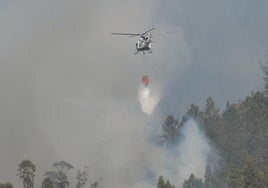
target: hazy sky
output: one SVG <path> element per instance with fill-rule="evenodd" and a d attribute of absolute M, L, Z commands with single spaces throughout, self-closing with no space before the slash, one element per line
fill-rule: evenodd
<path fill-rule="evenodd" d="M 161 4 L 161 10 L 158 17 L 164 22 L 181 27 L 184 31 L 184 35 L 190 51 L 190 62 L 187 67 L 181 74 L 179 79 L 174 79 L 174 81 L 170 86 L 170 96 L 173 100 L 166 101 L 170 105 L 177 105 L 171 109 L 180 109 L 180 103 L 188 103 L 203 104 L 207 96 L 211 96 L 221 108 L 225 107 L 226 101 L 236 102 L 249 94 L 251 90 L 261 90 L 263 87 L 262 72 L 258 63 L 264 60 L 267 53 L 268 40 L 265 36 L 268 31 L 268 22 L 266 9 L 268 6 L 268 1 L 262 1 L 254 2 L 249 0 L 243 1 L 244 0 L 233 1 L 229 0 L 220 2 L 208 0 L 202 1 L 185 1 L 173 1 Z"/>
<path fill-rule="evenodd" d="M 145 140 L 151 134 L 146 124 L 170 112 L 181 117 L 191 103 L 203 106 L 208 96 L 212 97 L 222 109 L 227 101 L 236 102 L 250 94 L 251 90 L 261 90 L 264 86 L 259 61 L 264 60 L 268 50 L 268 1 L 232 0 L 218 1 L 212 0 L 196 1 L 198 0 L 142 1 L 105 0 L 93 1 L 50 0 L 44 1 L 27 0 L 23 2 L 14 0 L 0 0 L 0 113 L 0 147 L 1 151 L 0 164 L 0 182 L 10 181 L 14 183 L 18 177 L 15 177 L 17 166 L 22 159 L 29 158 L 39 166 L 39 176 L 52 167 L 52 163 L 58 160 L 65 160 L 80 168 L 88 164 L 94 169 L 97 177 L 102 176 L 105 171 L 111 172 L 118 168 L 117 174 L 125 174 L 124 168 L 115 162 L 125 160 L 125 164 L 135 166 L 134 161 L 151 161 L 151 153 L 158 152 Z M 137 96 L 142 74 L 150 74 L 152 85 L 161 93 L 160 103 L 154 115 L 150 117 L 142 113 Z M 110 32 L 142 32 L 153 26 L 157 26 L 159 32 L 177 30 L 175 34 L 154 33 L 153 54 L 144 56 L 134 55 L 136 38 L 109 35 Z M 136 177 L 142 168 L 137 167 L 126 177 Z M 157 157 L 151 162 L 153 167 L 162 157 Z M 133 153 L 142 154 L 134 157 Z M 118 154 L 123 159 L 117 159 Z"/>

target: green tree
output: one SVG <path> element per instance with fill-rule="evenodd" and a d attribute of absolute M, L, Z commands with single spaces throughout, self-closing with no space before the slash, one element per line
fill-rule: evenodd
<path fill-rule="evenodd" d="M 41 188 L 54 188 L 54 186 L 52 180 L 48 177 L 47 177 L 42 181 L 42 185 Z"/>
<path fill-rule="evenodd" d="M 100 178 L 100 179 L 96 181 L 90 185 L 90 188 L 98 188 L 100 183 L 102 180 L 102 178 Z"/>
<path fill-rule="evenodd" d="M 57 180 L 56 184 L 57 182 L 57 187 L 60 188 L 66 188 L 64 187 L 69 186 L 69 182 L 66 174 L 67 174 L 70 169 L 73 169 L 73 166 L 65 161 L 58 161 L 53 164 L 53 168 L 54 166 L 57 170 Z"/>
<path fill-rule="evenodd" d="M 165 183 L 163 177 L 164 176 L 160 176 L 158 180 L 157 187 L 158 188 L 165 188 Z"/>
<path fill-rule="evenodd" d="M 264 94 L 267 95 L 268 95 L 268 61 L 266 61 L 265 65 L 261 63 L 261 67 L 264 73 L 265 74 L 264 79 L 266 83 L 264 90 Z"/>
<path fill-rule="evenodd" d="M 206 100 L 206 106 L 205 106 L 203 111 L 205 115 L 205 116 L 213 118 L 217 118 L 219 115 L 219 111 L 220 111 L 218 107 L 215 104 L 214 100 L 210 97 Z"/>
<path fill-rule="evenodd" d="M 162 126 L 162 130 L 163 132 L 161 136 L 164 140 L 162 141 L 168 145 L 174 143 L 176 143 L 178 136 L 179 127 L 178 120 L 174 118 L 174 116 L 173 115 L 169 115 L 166 119 L 163 125 Z"/>
<path fill-rule="evenodd" d="M 240 170 L 234 166 L 231 166 L 228 174 L 229 178 L 228 176 L 228 184 L 230 188 L 242 188 L 242 174 L 241 170 Z"/>
<path fill-rule="evenodd" d="M 188 109 L 186 113 L 182 118 L 181 123 L 180 121 L 179 126 L 183 126 L 188 120 L 192 118 L 193 119 L 197 121 L 199 121 L 199 107 L 193 104 L 192 103 L 189 109 Z"/>
<path fill-rule="evenodd" d="M 210 188 L 214 187 L 215 181 L 211 171 L 208 165 L 206 169 L 205 176 L 204 187 L 209 188 Z"/>
<path fill-rule="evenodd" d="M 183 184 L 183 188 L 203 188 L 203 184 L 202 179 L 196 178 L 192 173 L 189 178 L 187 179 L 189 180 L 185 180 Z"/>
<path fill-rule="evenodd" d="M 86 166 L 84 171 L 82 173 L 79 169 L 77 175 L 77 181 L 76 188 L 83 188 L 85 186 L 87 179 L 88 174 L 87 171 L 87 166 Z"/>
<path fill-rule="evenodd" d="M 246 162 L 246 164 L 243 170 L 243 187 L 246 188 L 255 188 L 264 187 L 264 180 L 263 173 L 259 170 L 254 161 L 252 157 L 250 156 L 248 156 Z"/>
<path fill-rule="evenodd" d="M 193 104 L 191 104 L 190 109 L 189 108 L 186 114 L 187 117 L 192 117 L 190 118 L 198 119 L 199 115 L 199 107 Z"/>
<path fill-rule="evenodd" d="M 0 188 L 13 188 L 13 185 L 12 184 L 8 182 L 9 183 L 0 184 Z"/>
<path fill-rule="evenodd" d="M 230 122 L 235 119 L 236 119 L 236 118 L 238 115 L 237 106 L 239 105 L 235 104 L 230 104 L 232 105 L 226 105 L 226 108 L 223 113 L 222 116 L 226 122 Z"/>
<path fill-rule="evenodd" d="M 165 186 L 165 188 L 171 188 L 172 186 L 169 181 L 170 180 L 167 180 Z"/>
<path fill-rule="evenodd" d="M 35 175 L 34 173 L 36 169 L 34 164 L 29 160 L 23 160 L 19 165 L 18 171 L 18 175 L 23 181 L 23 187 L 26 188 L 33 188 L 34 186 L 34 179 Z"/>
<path fill-rule="evenodd" d="M 206 128 L 206 132 L 209 138 L 213 140 L 217 137 L 217 133 L 216 129 L 219 127 L 217 125 L 219 124 L 220 116 L 219 112 L 220 112 L 219 108 L 216 106 L 214 100 L 210 97 L 209 97 L 206 102 L 206 106 L 204 107 L 203 111 L 200 112 L 200 117 L 202 121 L 202 123 Z"/>
<path fill-rule="evenodd" d="M 175 187 L 173 184 L 172 186 L 170 182 L 167 178 L 166 184 L 163 178 L 163 176 L 160 176 L 158 179 L 157 188 L 175 188 Z"/>
<path fill-rule="evenodd" d="M 61 171 L 57 173 L 58 180 L 57 178 L 58 182 L 57 187 L 60 188 L 66 188 L 66 186 L 69 186 L 69 182 L 67 177 L 66 174 Z"/>
<path fill-rule="evenodd" d="M 268 166 L 266 166 L 263 171 L 264 177 L 265 187 L 268 188 Z"/>

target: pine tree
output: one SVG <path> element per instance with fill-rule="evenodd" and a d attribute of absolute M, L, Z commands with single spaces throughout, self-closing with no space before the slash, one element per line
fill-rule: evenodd
<path fill-rule="evenodd" d="M 165 186 L 165 188 L 171 188 L 172 186 L 169 181 L 170 180 L 167 180 Z"/>
<path fill-rule="evenodd" d="M 196 120 L 198 119 L 199 115 L 199 107 L 193 104 L 191 104 L 190 109 L 189 108 L 186 114 L 187 117 L 190 117 Z"/>
<path fill-rule="evenodd" d="M 191 104 L 190 108 L 188 109 L 186 113 L 182 118 L 182 119 L 179 124 L 179 126 L 183 126 L 189 119 L 193 119 L 197 121 L 199 121 L 199 107 L 197 105 Z"/>
<path fill-rule="evenodd" d="M 206 101 L 206 105 L 203 111 L 206 116 L 209 117 L 213 117 L 215 118 L 219 116 L 219 111 L 220 111 L 218 107 L 217 108 L 214 101 L 210 96 Z"/>
<path fill-rule="evenodd" d="M 261 63 L 261 67 L 265 75 L 264 79 L 266 83 L 264 90 L 264 94 L 267 95 L 268 95 L 268 60 L 265 64 L 267 65 L 265 65 Z"/>
<path fill-rule="evenodd" d="M 173 184 L 172 186 L 170 182 L 167 178 L 166 184 L 163 178 L 163 176 L 160 176 L 158 179 L 157 188 L 175 188 L 175 187 Z"/>
<path fill-rule="evenodd" d="M 264 180 L 262 172 L 260 172 L 260 171 L 256 165 L 252 157 L 250 156 L 248 156 L 246 162 L 246 164 L 243 171 L 243 187 L 246 188 L 255 188 L 264 187 Z"/>
<path fill-rule="evenodd" d="M 160 176 L 158 180 L 157 187 L 158 188 L 165 188 L 165 183 L 163 177 L 164 176 Z"/>
<path fill-rule="evenodd" d="M 173 115 L 169 115 L 166 119 L 163 125 L 162 126 L 163 134 L 161 136 L 164 140 L 164 141 L 167 145 L 171 144 L 176 143 L 178 135 L 179 126 L 178 124 L 178 120 L 174 118 L 174 116 Z"/>
<path fill-rule="evenodd" d="M 187 181 L 186 179 L 183 184 L 183 188 L 203 188 L 203 186 L 202 179 L 196 178 L 192 173 Z"/>
<path fill-rule="evenodd" d="M 229 171 L 228 184 L 230 187 L 231 188 L 242 188 L 242 173 L 239 169 L 234 166 L 231 166 Z"/>
<path fill-rule="evenodd" d="M 214 100 L 210 97 L 209 97 L 206 102 L 206 106 L 204 107 L 203 111 L 200 112 L 200 116 L 202 121 L 202 123 L 206 128 L 206 132 L 209 138 L 213 140 L 217 137 L 217 131 L 215 131 L 217 128 L 217 124 L 218 126 L 220 118 L 219 111 L 220 111 L 218 107 L 215 104 Z"/>
<path fill-rule="evenodd" d="M 208 165 L 206 169 L 205 176 L 204 187 L 209 188 L 213 188 L 214 186 L 214 182 L 215 184 L 214 179 L 214 178 L 210 169 Z"/>
<path fill-rule="evenodd" d="M 226 105 L 226 109 L 224 111 L 222 115 L 223 119 L 228 123 L 235 119 L 238 115 L 237 106 L 239 105 L 235 104 L 230 104 L 232 105 Z"/>
<path fill-rule="evenodd" d="M 266 166 L 263 171 L 264 178 L 265 186 L 267 188 L 268 188 L 268 166 Z"/>

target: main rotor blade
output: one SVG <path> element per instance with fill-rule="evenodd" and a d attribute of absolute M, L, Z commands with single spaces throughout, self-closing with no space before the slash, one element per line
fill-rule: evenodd
<path fill-rule="evenodd" d="M 178 33 L 178 31 L 166 31 L 165 33 L 169 34 L 174 33 Z"/>
<path fill-rule="evenodd" d="M 134 36 L 140 36 L 140 34 L 126 33 L 111 33 L 109 34 L 117 35 L 121 35 Z"/>
<path fill-rule="evenodd" d="M 153 27 L 151 29 L 141 34 L 142 35 L 144 35 L 149 32 L 156 29 L 157 28 Z"/>
<path fill-rule="evenodd" d="M 151 29 L 141 34 L 139 33 L 111 33 L 109 34 L 118 35 L 126 35 L 132 37 L 136 36 L 140 36 L 144 35 L 149 32 L 156 29 L 157 28 L 153 27 Z"/>

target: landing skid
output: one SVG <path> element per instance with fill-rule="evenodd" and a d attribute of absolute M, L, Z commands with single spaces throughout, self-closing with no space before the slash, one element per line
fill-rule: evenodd
<path fill-rule="evenodd" d="M 151 54 L 153 52 L 150 50 L 145 50 L 147 51 L 142 51 L 142 52 L 145 56 L 145 52 L 148 52 L 146 53 Z M 139 53 L 141 51 L 137 51 L 134 53 L 135 55 Z"/>

